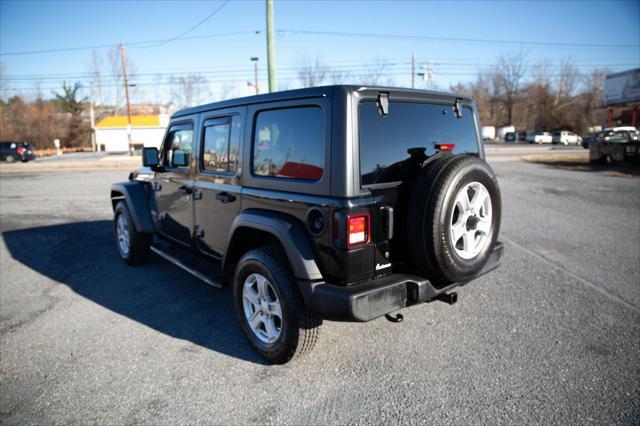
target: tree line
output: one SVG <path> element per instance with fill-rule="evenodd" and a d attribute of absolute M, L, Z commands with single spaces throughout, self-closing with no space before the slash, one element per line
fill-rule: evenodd
<path fill-rule="evenodd" d="M 588 74 L 582 74 L 571 59 L 565 59 L 555 70 L 547 60 L 529 64 L 524 53 L 502 54 L 494 66 L 480 71 L 474 81 L 466 84 L 457 84 L 450 87 L 452 91 L 466 94 L 472 97 L 477 104 L 482 125 L 497 126 L 513 125 L 520 130 L 537 130 L 542 131 L 563 129 L 576 131 L 583 134 L 588 132 L 589 127 L 606 123 L 607 111 L 602 105 L 604 80 L 610 70 L 604 69 L 594 69 Z"/>
<path fill-rule="evenodd" d="M 469 95 L 476 101 L 482 124 L 492 126 L 512 125 L 521 130 L 547 130 L 566 129 L 585 134 L 590 126 L 602 124 L 606 121 L 606 109 L 602 107 L 602 93 L 606 69 L 595 69 L 588 74 L 582 74 L 572 60 L 566 58 L 558 67 L 545 60 L 531 64 L 523 52 L 511 52 L 498 57 L 493 66 L 478 71 L 475 79 L 469 82 L 450 85 L 449 90 Z M 39 148 L 51 147 L 53 139 L 60 139 L 63 145 L 69 147 L 90 147 L 89 98 L 95 103 L 97 120 L 107 115 L 125 115 L 123 70 L 117 46 L 102 56 L 94 52 L 88 65 L 90 81 L 64 85 L 47 97 L 40 90 L 30 99 L 22 95 L 7 96 L 9 79 L 0 63 L 0 139 L 26 140 Z M 129 87 L 133 105 L 144 102 L 157 114 L 162 107 L 178 109 L 218 99 L 224 99 L 235 96 L 235 86 L 230 82 L 219 85 L 215 95 L 206 76 L 197 74 L 157 76 L 150 90 L 137 86 Z M 395 86 L 393 64 L 379 58 L 363 65 L 357 73 L 329 66 L 320 59 L 305 57 L 298 61 L 294 68 L 294 80 L 281 83 L 280 89 L 317 86 L 331 84 L 354 84 Z M 138 73 L 135 61 L 128 57 L 127 64 L 131 81 L 135 81 Z"/>

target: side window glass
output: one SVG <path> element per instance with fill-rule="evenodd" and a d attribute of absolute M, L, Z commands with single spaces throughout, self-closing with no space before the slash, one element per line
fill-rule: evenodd
<path fill-rule="evenodd" d="M 205 171 L 222 172 L 234 172 L 238 169 L 239 157 L 240 133 L 241 129 L 239 116 L 235 115 L 233 117 L 212 120 L 209 124 L 205 123 L 202 162 L 202 166 Z"/>
<path fill-rule="evenodd" d="M 165 164 L 167 167 L 174 168 L 188 168 L 190 162 L 193 144 L 193 128 L 180 128 L 171 132 L 169 142 L 166 149 Z"/>
<path fill-rule="evenodd" d="M 230 123 L 219 123 L 221 124 L 205 126 L 203 157 L 203 167 L 205 171 L 223 172 L 227 172 L 229 167 L 229 149 Z"/>
<path fill-rule="evenodd" d="M 324 116 L 322 109 L 318 107 L 299 107 L 262 111 L 257 115 L 254 132 L 253 157 L 253 173 L 258 176 L 264 176 L 310 180 L 318 180 L 323 176 L 324 170 L 325 137 Z"/>

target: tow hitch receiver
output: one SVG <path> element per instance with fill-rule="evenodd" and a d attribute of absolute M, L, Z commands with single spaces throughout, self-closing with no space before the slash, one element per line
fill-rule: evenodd
<path fill-rule="evenodd" d="M 436 300 L 437 299 L 450 305 L 456 304 L 457 300 L 457 294 L 456 292 L 452 292 L 450 293 L 442 293 L 436 296 Z"/>
<path fill-rule="evenodd" d="M 389 321 L 393 323 L 399 323 L 403 321 L 404 319 L 403 315 L 401 314 L 392 315 L 390 314 L 385 314 L 385 318 Z"/>

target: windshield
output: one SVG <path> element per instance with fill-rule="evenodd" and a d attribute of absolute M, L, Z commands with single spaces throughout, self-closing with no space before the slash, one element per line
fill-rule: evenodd
<path fill-rule="evenodd" d="M 388 116 L 380 116 L 376 102 L 361 102 L 359 109 L 359 138 L 361 185 L 367 185 L 402 181 L 416 173 L 421 163 L 438 152 L 438 146 L 448 144 L 454 145 L 453 152 L 457 154 L 465 153 L 477 155 L 479 151 L 478 139 L 472 110 L 468 107 L 464 107 L 460 118 L 456 117 L 453 106 L 421 103 L 391 102 Z"/>

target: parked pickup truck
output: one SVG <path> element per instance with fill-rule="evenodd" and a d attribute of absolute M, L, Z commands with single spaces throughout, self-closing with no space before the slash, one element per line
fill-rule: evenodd
<path fill-rule="evenodd" d="M 627 126 L 620 126 L 622 127 L 607 128 L 598 134 L 593 142 L 589 144 L 590 161 L 593 163 L 611 164 L 616 163 L 640 163 L 640 132 L 633 127 Z"/>
<path fill-rule="evenodd" d="M 120 257 L 130 265 L 143 264 L 152 251 L 214 287 L 231 286 L 236 313 L 245 336 L 256 351 L 272 363 L 284 363 L 311 350 L 317 339 L 322 320 L 366 322 L 384 316 L 392 322 L 401 322 L 403 307 L 439 300 L 454 304 L 458 297 L 453 290 L 498 267 L 504 248 L 497 240 L 501 216 L 501 200 L 496 175 L 485 161 L 476 108 L 471 98 L 457 94 L 381 87 L 331 86 L 280 92 L 209 104 L 179 111 L 173 115 L 160 149 L 144 148 L 142 168 L 132 173 L 128 181 L 114 184 L 111 189 L 116 245 Z"/>

